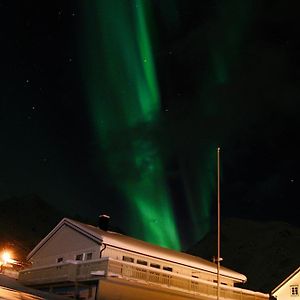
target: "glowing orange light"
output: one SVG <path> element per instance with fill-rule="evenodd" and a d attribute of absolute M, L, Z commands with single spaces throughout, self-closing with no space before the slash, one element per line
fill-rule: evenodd
<path fill-rule="evenodd" d="M 3 264 L 5 264 L 14 262 L 14 261 L 11 257 L 11 256 L 10 252 L 6 251 L 4 251 L 1 256 Z"/>

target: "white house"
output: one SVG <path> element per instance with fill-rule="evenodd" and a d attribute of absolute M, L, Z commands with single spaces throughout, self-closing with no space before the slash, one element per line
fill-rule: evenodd
<path fill-rule="evenodd" d="M 106 230 L 105 216 L 100 219 L 101 228 L 65 218 L 30 252 L 27 258 L 33 263 L 31 267 L 20 272 L 19 278 L 25 284 L 40 289 L 84 299 L 122 299 L 126 300 L 161 299 L 176 299 L 180 300 L 189 299 L 217 299 L 217 271 L 215 263 L 190 255 L 157 246 L 117 233 Z M 246 276 L 221 266 L 220 273 L 220 295 L 221 299 L 258 300 L 267 300 L 269 295 L 235 287 L 235 284 L 246 282 Z"/>
<path fill-rule="evenodd" d="M 300 299 L 300 292 L 299 288 L 300 284 L 300 267 L 295 270 L 295 271 L 279 284 L 276 288 L 272 290 L 271 295 L 278 299 L 279 300 L 283 300 L 294 299 L 292 300 Z"/>

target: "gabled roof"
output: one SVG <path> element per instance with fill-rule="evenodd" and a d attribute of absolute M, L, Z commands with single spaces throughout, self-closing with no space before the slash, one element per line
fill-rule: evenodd
<path fill-rule="evenodd" d="M 67 226 L 73 229 L 87 237 L 93 240 L 100 245 L 102 242 L 102 237 L 94 231 L 87 227 L 82 225 L 87 225 L 67 218 L 63 218 L 48 235 L 39 242 L 27 256 L 27 260 L 30 260 L 33 255 L 42 247 L 46 244 L 46 243 L 58 230 L 64 226 Z M 89 226 L 92 227 L 93 229 L 93 226 Z"/>
<path fill-rule="evenodd" d="M 65 218 L 60 221 L 60 223 L 28 254 L 27 259 L 29 259 L 64 225 L 68 226 L 80 232 L 100 244 L 102 243 L 107 245 L 145 255 L 149 257 L 162 259 L 171 262 L 177 263 L 213 273 L 217 273 L 217 267 L 215 263 L 206 260 L 192 255 L 158 246 L 118 233 L 109 231 L 104 231 L 97 227 L 66 218 Z M 245 275 L 239 273 L 221 266 L 220 273 L 222 275 L 228 277 L 238 282 L 246 282 L 247 279 Z"/>
<path fill-rule="evenodd" d="M 299 266 L 296 270 L 280 283 L 276 288 L 271 291 L 271 294 L 274 294 L 275 293 L 283 286 L 289 281 L 296 275 L 300 272 L 300 268 Z"/>

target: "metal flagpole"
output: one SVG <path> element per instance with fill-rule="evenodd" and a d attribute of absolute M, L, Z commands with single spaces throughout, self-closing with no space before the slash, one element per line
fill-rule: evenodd
<path fill-rule="evenodd" d="M 218 223 L 217 228 L 217 300 L 221 299 L 220 298 L 220 263 L 221 259 L 220 254 L 220 147 L 218 147 L 217 150 L 217 220 Z"/>

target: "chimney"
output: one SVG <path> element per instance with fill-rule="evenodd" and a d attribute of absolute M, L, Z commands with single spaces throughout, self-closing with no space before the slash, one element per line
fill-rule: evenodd
<path fill-rule="evenodd" d="M 99 217 L 98 222 L 98 227 L 103 230 L 106 231 L 107 231 L 109 227 L 110 217 L 110 216 L 103 214 L 102 213 Z"/>

